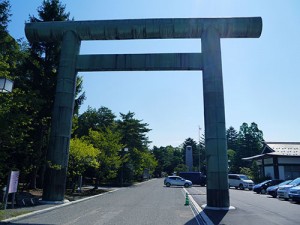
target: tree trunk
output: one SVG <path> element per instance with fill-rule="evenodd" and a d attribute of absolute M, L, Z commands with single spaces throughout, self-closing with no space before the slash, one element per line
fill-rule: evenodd
<path fill-rule="evenodd" d="M 29 188 L 32 189 L 36 189 L 37 172 L 37 167 L 34 167 L 31 173 L 30 180 L 30 184 Z"/>

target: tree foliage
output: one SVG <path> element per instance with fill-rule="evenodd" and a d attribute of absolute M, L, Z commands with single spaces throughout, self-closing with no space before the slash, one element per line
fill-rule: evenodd
<path fill-rule="evenodd" d="M 251 163 L 247 161 L 242 160 L 242 158 L 248 157 L 260 154 L 262 149 L 264 139 L 263 138 L 263 132 L 259 129 L 257 124 L 253 122 L 249 126 L 246 122 L 242 124 L 238 133 L 231 127 L 227 130 L 227 134 L 228 146 L 232 149 L 227 153 L 230 153 L 230 168 L 231 172 L 239 173 L 242 168 L 251 168 Z"/>
<path fill-rule="evenodd" d="M 133 171 L 133 178 L 134 180 L 138 180 L 142 179 L 143 174 L 145 170 L 149 170 L 150 173 L 154 171 L 155 167 L 157 166 L 157 162 L 153 155 L 150 152 L 146 151 L 139 151 L 138 149 L 134 148 L 134 149 L 130 151 L 128 160 L 128 164 L 129 164 Z M 126 178 L 127 179 L 129 178 L 129 181 L 131 181 L 130 179 L 131 177 Z"/>
<path fill-rule="evenodd" d="M 227 149 L 231 149 L 235 151 L 238 149 L 238 133 L 231 125 L 227 130 L 226 134 L 227 140 Z"/>
<path fill-rule="evenodd" d="M 120 113 L 121 118 L 117 122 L 117 126 L 122 136 L 122 140 L 121 141 L 123 145 L 130 149 L 134 149 L 135 148 L 141 151 L 147 149 L 150 142 L 147 136 L 147 134 L 151 129 L 148 128 L 149 125 L 146 123 L 142 123 L 142 120 L 134 119 L 135 113 L 131 112 L 129 112 L 126 114 Z"/>
<path fill-rule="evenodd" d="M 121 164 L 121 159 L 119 153 L 123 146 L 120 143 L 120 138 L 121 140 L 120 134 L 116 132 L 112 132 L 108 127 L 105 131 L 96 131 L 90 130 L 89 135 L 84 138 L 93 145 L 93 147 L 98 149 L 99 153 L 97 157 L 97 160 L 100 166 L 95 172 L 98 181 L 107 181 L 111 179 L 116 178 Z"/>
<path fill-rule="evenodd" d="M 24 168 L 25 167 L 23 162 L 29 161 L 26 153 L 29 151 L 32 144 L 28 140 L 28 133 L 30 130 L 30 125 L 32 122 L 31 118 L 23 113 L 23 108 L 27 106 L 27 104 L 18 104 L 18 93 L 21 93 L 24 100 L 24 91 L 13 90 L 13 93 L 5 94 L 0 94 L 0 122 L 1 126 L 0 133 L 0 143 L 1 147 L 0 156 L 0 177 L 5 177 L 10 169 Z M 24 56 L 18 44 L 9 34 L 7 30 L 7 26 L 10 20 L 10 6 L 9 1 L 1 1 L 0 6 L 0 76 L 12 79 L 14 80 L 18 72 L 18 68 Z M 5 179 L 0 181 L 1 182 L 6 182 Z M 21 157 L 17 157 L 20 155 L 21 153 Z"/>
<path fill-rule="evenodd" d="M 10 6 L 8 1 L 4 1 L 0 3 L 0 36 L 1 40 L 0 57 L 0 75 L 14 79 L 14 89 L 12 94 L 0 96 L 0 100 L 5 103 L 0 106 L 0 121 L 3 128 L 0 132 L 0 142 L 5 142 L 2 151 L 3 160 L 11 162 L 0 167 L 0 171 L 6 172 L 11 168 L 16 168 L 21 170 L 21 179 L 31 173 L 31 187 L 36 187 L 36 179 L 38 171 L 40 171 L 40 185 L 42 185 L 43 169 L 43 165 L 48 145 L 48 141 L 51 123 L 51 114 L 53 106 L 58 64 L 59 64 L 60 46 L 60 42 L 53 42 L 49 43 L 41 42 L 36 43 L 16 42 L 7 32 L 6 28 L 9 21 L 9 10 Z M 56 21 L 63 21 L 68 20 L 69 14 L 65 12 L 65 6 L 56 0 L 44 1 L 38 9 L 38 17 L 33 16 L 29 16 L 29 22 Z M 82 79 L 78 78 L 77 82 L 76 97 L 76 102 L 74 112 L 78 111 L 80 105 L 85 98 L 84 93 L 80 94 L 82 87 Z"/>
<path fill-rule="evenodd" d="M 106 129 L 107 128 L 113 129 L 115 125 L 115 120 L 116 116 L 113 114 L 111 110 L 106 107 L 101 106 L 98 110 L 94 108 L 88 107 L 88 109 L 78 117 L 78 127 L 75 131 L 74 134 L 78 136 L 78 137 L 87 136 L 89 132 L 90 129 L 94 131 L 102 131 Z"/>
<path fill-rule="evenodd" d="M 161 147 L 157 148 L 159 147 L 154 146 L 153 151 L 153 153 L 155 157 L 158 162 L 158 164 L 155 170 L 154 174 L 159 177 L 164 173 L 171 174 L 176 171 L 178 172 L 179 171 L 174 169 L 178 167 L 178 165 L 184 164 L 183 163 L 182 150 L 179 148 L 175 148 L 171 146 Z"/>
<path fill-rule="evenodd" d="M 77 138 L 74 138 L 70 140 L 70 142 L 69 161 L 68 162 L 68 175 L 71 182 L 73 184 L 75 183 L 76 179 L 79 176 L 83 175 L 86 170 L 90 167 L 95 169 L 99 168 L 99 163 L 97 160 L 97 156 L 100 154 L 98 149 L 94 148 L 92 144 L 91 144 L 85 140 Z"/>

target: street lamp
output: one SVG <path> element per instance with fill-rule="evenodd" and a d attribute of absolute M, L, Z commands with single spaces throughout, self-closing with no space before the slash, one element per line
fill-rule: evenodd
<path fill-rule="evenodd" d="M 0 93 L 7 93 L 12 92 L 13 85 L 13 81 L 9 79 L 2 77 L 0 77 Z M 3 197 L 4 203 L 5 201 L 4 208 L 5 210 L 7 206 L 7 201 L 9 192 L 8 188 L 5 188 L 5 193 Z M 13 198 L 14 200 L 14 195 Z M 4 189 L 3 190 L 4 192 Z M 13 207 L 13 204 L 12 205 Z"/>
<path fill-rule="evenodd" d="M 123 150 L 122 148 L 122 156 L 121 161 L 122 159 L 121 175 L 121 187 L 123 187 L 123 175 L 124 177 L 123 173 L 124 175 L 123 169 L 124 171 L 124 161 L 123 163 L 125 153 L 128 152 L 128 148 L 124 148 Z"/>
<path fill-rule="evenodd" d="M 1 77 L 0 78 L 0 93 L 7 93 L 12 92 L 13 85 L 13 81 L 9 79 Z"/>

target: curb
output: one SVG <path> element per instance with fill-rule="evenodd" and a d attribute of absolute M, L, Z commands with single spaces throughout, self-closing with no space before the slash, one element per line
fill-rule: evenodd
<path fill-rule="evenodd" d="M 185 188 L 183 188 L 184 192 L 185 195 L 189 195 L 189 196 L 191 204 L 190 203 L 190 208 L 191 206 L 193 213 L 194 211 L 198 214 L 195 215 L 196 220 L 200 219 L 201 221 L 200 225 L 201 224 L 210 225 L 214 225 L 214 224 L 210 219 L 205 213 L 202 209 L 196 202 L 192 196 L 191 194 L 190 196 L 189 193 Z"/>

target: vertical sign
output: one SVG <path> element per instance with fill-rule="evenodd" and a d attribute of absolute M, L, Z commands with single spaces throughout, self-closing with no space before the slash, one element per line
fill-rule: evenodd
<path fill-rule="evenodd" d="M 192 146 L 186 146 L 186 165 L 188 168 L 188 170 L 189 172 L 193 171 L 193 153 Z"/>
<path fill-rule="evenodd" d="M 20 171 L 11 171 L 8 181 L 8 185 L 6 189 L 5 198 L 4 210 L 7 206 L 8 196 L 10 193 L 13 193 L 12 204 L 12 208 L 14 208 L 14 204 L 15 194 L 17 191 L 18 182 L 19 176 Z"/>
<path fill-rule="evenodd" d="M 19 171 L 11 171 L 10 179 L 9 184 L 8 194 L 9 193 L 16 193 L 17 191 L 18 182 L 19 176 Z"/>

